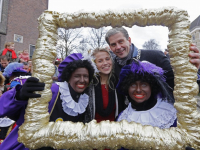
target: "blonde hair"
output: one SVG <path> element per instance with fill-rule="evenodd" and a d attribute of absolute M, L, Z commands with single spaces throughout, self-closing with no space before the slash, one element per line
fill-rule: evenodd
<path fill-rule="evenodd" d="M 109 55 L 111 59 L 112 63 L 112 68 L 107 81 L 107 85 L 113 90 L 115 89 L 115 85 L 114 85 L 113 81 L 109 80 L 112 78 L 110 77 L 114 77 L 114 81 L 115 83 L 114 69 L 114 61 L 113 61 L 111 53 L 105 48 L 97 48 L 93 50 L 92 55 L 94 58 L 96 54 L 100 52 L 107 52 Z M 98 85 L 99 81 L 97 77 L 97 75 L 95 75 L 95 78 L 97 79 L 97 83 Z"/>
<path fill-rule="evenodd" d="M 5 48 L 6 48 L 12 45 L 13 44 L 15 43 L 13 42 L 6 42 L 5 44 Z"/>
<path fill-rule="evenodd" d="M 4 85 L 5 78 L 0 70 L 0 85 Z"/>

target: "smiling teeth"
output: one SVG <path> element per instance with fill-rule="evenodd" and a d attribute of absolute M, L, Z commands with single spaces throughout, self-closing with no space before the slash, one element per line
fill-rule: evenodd
<path fill-rule="evenodd" d="M 77 86 L 83 88 L 85 86 L 83 85 L 79 85 Z"/>
<path fill-rule="evenodd" d="M 143 97 L 143 95 L 135 95 L 138 97 Z"/>

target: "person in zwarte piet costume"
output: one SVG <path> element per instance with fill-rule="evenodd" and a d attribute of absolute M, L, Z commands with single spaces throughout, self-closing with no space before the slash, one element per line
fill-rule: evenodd
<path fill-rule="evenodd" d="M 156 127 L 162 128 L 162 129 L 166 128 L 175 127 L 177 126 L 176 120 L 177 118 L 176 114 L 176 110 L 173 105 L 174 99 L 172 94 L 171 89 L 166 82 L 163 69 L 149 62 L 145 61 L 140 62 L 136 60 L 131 64 L 123 67 L 120 73 L 120 77 L 119 82 L 117 86 L 117 90 L 122 93 L 127 97 L 126 101 L 129 102 L 128 106 L 118 117 L 117 121 L 126 120 L 129 122 L 135 122 L 140 123 L 143 125 L 150 125 Z"/>
<path fill-rule="evenodd" d="M 83 122 L 87 122 L 91 121 L 85 117 L 87 113 L 86 109 L 88 105 L 89 101 L 89 97 L 86 93 L 88 86 L 93 77 L 95 66 L 91 60 L 83 57 L 82 53 L 75 53 L 68 56 L 60 65 L 58 69 L 60 74 L 59 77 L 59 82 L 52 84 L 51 91 L 52 89 L 52 98 L 49 104 L 50 121 L 64 121 Z M 2 96 L 0 100 L 2 104 L 0 107 L 0 117 L 7 115 L 8 116 L 13 119 L 17 121 L 17 127 L 13 130 L 0 147 L 0 150 L 10 149 L 21 150 L 28 150 L 28 148 L 25 148 L 23 144 L 17 141 L 18 135 L 18 129 L 20 125 L 24 122 L 25 109 L 29 98 L 34 98 L 41 97 L 41 95 L 33 93 L 35 91 L 40 91 L 44 90 L 45 84 L 40 82 L 37 78 L 31 77 L 27 79 L 27 80 L 23 86 L 19 85 L 7 92 Z M 45 148 L 40 148 L 41 150 L 54 149 L 50 147 L 43 147 Z"/>
<path fill-rule="evenodd" d="M 140 123 L 143 125 L 150 125 L 154 127 L 158 127 L 164 129 L 177 126 L 177 121 L 176 110 L 173 105 L 174 104 L 174 100 L 171 89 L 167 83 L 164 74 L 165 71 L 161 68 L 147 61 L 139 61 L 134 58 L 132 64 L 124 66 L 121 71 L 119 81 L 116 88 L 119 92 L 126 96 L 126 103 L 129 102 L 128 106 L 125 110 L 121 112 L 116 121 L 126 120 L 129 122 L 133 122 Z M 186 147 L 185 150 L 196 150 L 190 147 Z M 121 150 L 125 150 L 125 148 L 121 148 Z"/>

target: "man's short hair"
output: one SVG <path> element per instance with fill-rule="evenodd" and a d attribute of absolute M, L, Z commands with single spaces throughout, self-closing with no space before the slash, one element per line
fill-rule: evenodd
<path fill-rule="evenodd" d="M 5 60 L 10 61 L 9 57 L 5 55 L 1 55 L 3 56 L 0 56 L 0 61 L 3 60 Z"/>
<path fill-rule="evenodd" d="M 105 38 L 106 42 L 110 45 L 109 41 L 109 37 L 116 34 L 122 32 L 120 33 L 124 33 L 123 34 L 127 40 L 129 39 L 129 35 L 126 29 L 122 27 L 115 27 L 117 28 L 113 28 L 109 30 L 106 34 Z"/>

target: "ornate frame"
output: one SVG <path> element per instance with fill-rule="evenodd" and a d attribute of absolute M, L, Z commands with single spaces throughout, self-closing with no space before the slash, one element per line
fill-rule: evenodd
<path fill-rule="evenodd" d="M 107 147 L 112 149 L 116 149 L 122 146 L 129 149 L 185 149 L 186 146 L 191 146 L 197 149 L 200 149 L 200 118 L 196 105 L 197 101 L 194 97 L 198 92 L 198 87 L 196 81 L 196 76 L 197 69 L 189 61 L 188 53 L 191 40 L 191 36 L 189 30 L 190 23 L 188 19 L 188 15 L 186 11 L 168 7 L 170 8 L 154 9 L 150 10 L 144 9 L 139 10 L 121 11 L 113 12 L 115 11 L 91 12 L 93 13 L 85 12 L 71 14 L 46 11 L 39 17 L 39 37 L 36 44 L 36 50 L 33 56 L 33 76 L 39 78 L 41 82 L 46 82 L 45 90 L 42 92 L 37 92 L 42 94 L 42 97 L 37 99 L 30 99 L 26 110 L 25 121 L 19 130 L 19 136 L 18 141 L 23 143 L 27 148 L 36 149 L 40 147 L 49 146 L 59 149 L 63 148 L 68 149 L 101 149 Z M 50 89 L 52 81 L 51 77 L 54 73 L 54 69 L 52 62 L 56 56 L 56 52 L 55 48 L 57 37 L 57 27 L 73 28 L 77 28 L 82 26 L 87 27 L 93 27 L 97 28 L 110 25 L 114 27 L 119 26 L 126 26 L 131 27 L 134 25 L 142 26 L 159 25 L 167 26 L 169 29 L 169 42 L 168 47 L 170 55 L 172 56 L 171 63 L 174 69 L 175 79 L 175 84 L 174 95 L 176 101 L 174 105 L 178 112 L 177 114 L 178 120 L 178 127 L 163 130 L 156 127 L 148 126 L 143 126 L 140 124 L 134 123 L 129 123 L 126 121 L 117 122 L 103 121 L 100 124 L 93 121 L 87 124 L 68 122 L 49 122 L 48 103 L 51 99 L 52 94 Z"/>

